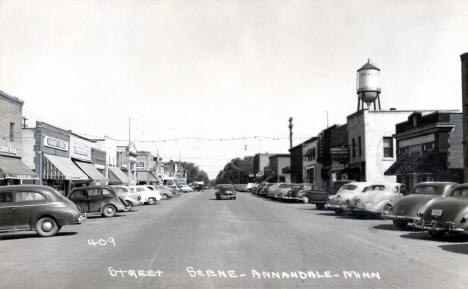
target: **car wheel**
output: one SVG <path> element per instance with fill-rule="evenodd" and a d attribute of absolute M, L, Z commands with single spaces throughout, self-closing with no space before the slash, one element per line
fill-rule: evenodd
<path fill-rule="evenodd" d="M 386 216 L 390 214 L 392 209 L 392 206 L 388 204 L 384 206 L 381 214 L 382 216 Z"/>
<path fill-rule="evenodd" d="M 126 205 L 127 207 L 132 208 L 133 206 L 132 202 L 128 201 L 127 200 Z"/>
<path fill-rule="evenodd" d="M 233 197 L 233 200 L 236 200 L 236 197 Z"/>
<path fill-rule="evenodd" d="M 165 194 L 163 194 L 162 197 L 163 200 L 167 200 L 168 198 L 169 197 Z"/>
<path fill-rule="evenodd" d="M 219 200 L 220 198 L 217 194 L 216 196 L 216 200 Z"/>
<path fill-rule="evenodd" d="M 102 210 L 102 215 L 105 217 L 112 217 L 116 215 L 116 208 L 112 205 L 106 205 Z"/>
<path fill-rule="evenodd" d="M 432 238 L 436 239 L 440 239 L 445 236 L 446 231 L 428 231 L 428 232 Z"/>
<path fill-rule="evenodd" d="M 341 209 L 335 209 L 334 211 L 336 215 L 342 215 L 343 214 L 343 210 Z"/>
<path fill-rule="evenodd" d="M 154 198 L 149 198 L 147 202 L 148 202 L 149 205 L 155 205 L 156 203 L 156 199 Z"/>
<path fill-rule="evenodd" d="M 394 226 L 400 229 L 405 229 L 408 223 L 407 221 L 395 220 L 393 220 L 393 222 Z"/>
<path fill-rule="evenodd" d="M 60 227 L 54 219 L 50 217 L 42 217 L 37 221 L 35 225 L 35 229 L 38 234 L 43 237 L 48 237 L 53 236 L 59 231 Z"/>
<path fill-rule="evenodd" d="M 316 208 L 316 209 L 321 210 L 322 210 L 326 207 L 325 206 L 324 204 L 315 204 Z"/>
<path fill-rule="evenodd" d="M 301 202 L 305 204 L 309 202 L 309 200 L 307 196 L 303 196 L 303 198 L 302 196 L 300 200 L 303 201 Z"/>

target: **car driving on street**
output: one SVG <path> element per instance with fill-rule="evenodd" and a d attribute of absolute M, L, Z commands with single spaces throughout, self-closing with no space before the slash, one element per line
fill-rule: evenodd
<path fill-rule="evenodd" d="M 215 196 L 217 200 L 224 199 L 230 199 L 235 200 L 236 198 L 237 193 L 236 192 L 233 185 L 229 184 L 221 184 L 223 185 L 219 185 L 216 187 Z"/>

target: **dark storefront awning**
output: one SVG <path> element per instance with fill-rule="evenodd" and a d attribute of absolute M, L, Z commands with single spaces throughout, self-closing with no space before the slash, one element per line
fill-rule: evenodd
<path fill-rule="evenodd" d="M 159 182 L 159 179 L 152 173 L 148 171 L 137 171 L 136 174 L 137 182 L 145 182 L 148 184 L 156 182 Z"/>
<path fill-rule="evenodd" d="M 107 182 L 107 178 L 104 177 L 96 168 L 94 164 L 85 162 L 75 161 L 75 164 L 91 179 L 96 182 Z"/>
<path fill-rule="evenodd" d="M 9 179 L 7 178 L 16 179 L 36 179 L 38 178 L 37 174 L 30 170 L 23 162 L 20 158 L 8 157 L 4 156 L 0 156 L 0 179 Z"/>
<path fill-rule="evenodd" d="M 109 170 L 109 184 L 117 184 L 128 185 L 132 182 L 131 181 L 128 176 L 119 169 L 120 168 L 114 167 L 110 167 Z"/>
<path fill-rule="evenodd" d="M 83 181 L 88 181 L 89 179 L 69 158 L 52 155 L 45 155 L 43 165 L 43 178 L 51 180 L 60 180 Z"/>
<path fill-rule="evenodd" d="M 404 156 L 397 160 L 390 168 L 385 171 L 385 175 L 401 175 L 408 174 L 441 173 L 445 173 L 447 169 L 446 166 L 446 154 L 437 152 L 425 152 L 421 157 L 416 153 L 409 155 Z"/>

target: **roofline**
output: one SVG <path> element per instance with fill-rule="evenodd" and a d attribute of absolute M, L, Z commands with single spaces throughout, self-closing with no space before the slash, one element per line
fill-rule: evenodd
<path fill-rule="evenodd" d="M 13 96 L 12 96 L 1 90 L 0 91 L 0 96 L 5 97 L 5 98 L 14 102 L 16 102 L 20 104 L 21 105 L 25 104 L 23 103 L 25 102 L 17 97 Z"/>

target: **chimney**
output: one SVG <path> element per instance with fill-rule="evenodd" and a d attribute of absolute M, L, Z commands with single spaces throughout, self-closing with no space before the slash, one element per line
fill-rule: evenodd
<path fill-rule="evenodd" d="M 467 123 L 468 117 L 468 51 L 460 56 L 461 58 L 462 94 L 462 102 L 463 108 L 462 106 L 463 118 L 463 143 L 464 173 L 464 181 L 467 182 L 468 180 L 468 121 Z"/>

